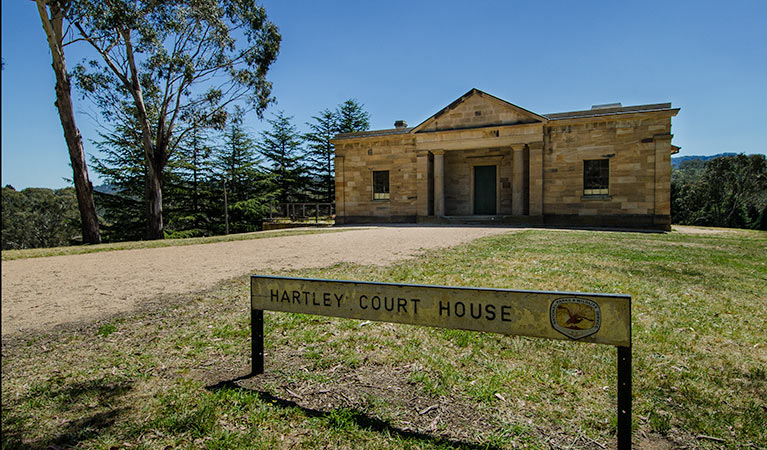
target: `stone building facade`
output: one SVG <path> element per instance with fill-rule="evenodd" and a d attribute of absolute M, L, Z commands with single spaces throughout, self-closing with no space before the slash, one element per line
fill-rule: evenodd
<path fill-rule="evenodd" d="M 335 138 L 336 223 L 406 222 L 433 223 L 449 222 L 468 223 L 474 222 L 570 226 L 595 226 L 670 229 L 670 158 L 679 148 L 672 145 L 671 118 L 679 112 L 668 103 L 623 107 L 619 104 L 596 106 L 589 110 L 540 115 L 524 109 L 476 89 L 472 90 L 414 128 L 399 120 L 393 129 L 339 134 Z"/>

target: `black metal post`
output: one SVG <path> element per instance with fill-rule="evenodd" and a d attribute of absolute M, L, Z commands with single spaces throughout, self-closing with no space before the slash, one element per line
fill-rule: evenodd
<path fill-rule="evenodd" d="M 619 346 L 617 349 L 617 376 L 618 380 L 617 397 L 618 408 L 617 427 L 617 444 L 618 450 L 627 450 L 631 449 L 631 419 L 632 397 L 632 360 L 631 347 L 623 347 Z"/>
<path fill-rule="evenodd" d="M 251 375 L 255 375 L 264 373 L 264 361 L 263 316 L 263 310 L 251 309 L 251 330 L 252 364 L 252 370 Z"/>

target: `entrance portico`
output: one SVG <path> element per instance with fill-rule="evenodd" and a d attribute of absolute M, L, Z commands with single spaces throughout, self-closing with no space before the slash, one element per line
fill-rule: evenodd
<path fill-rule="evenodd" d="M 433 221 L 437 218 L 475 216 L 497 216 L 502 217 L 531 216 L 531 210 L 540 215 L 542 198 L 541 185 L 530 184 L 530 173 L 541 173 L 542 150 L 543 142 L 523 131 L 530 126 L 515 128 L 511 127 L 494 127 L 493 132 L 508 133 L 505 137 L 492 135 L 484 138 L 473 139 L 463 145 L 439 140 L 440 134 L 429 135 L 421 141 L 421 136 L 416 136 L 418 179 L 422 181 L 418 186 L 418 221 Z"/>
<path fill-rule="evenodd" d="M 410 133 L 415 137 L 415 149 L 418 156 L 418 201 L 417 220 L 424 221 L 459 216 L 527 216 L 533 211 L 540 215 L 543 208 L 530 208 L 531 202 L 542 202 L 542 195 L 531 190 L 530 173 L 539 169 L 529 165 L 543 160 L 540 156 L 530 158 L 531 152 L 541 152 L 543 147 L 543 128 L 546 118 L 476 90 L 472 90 L 463 97 L 412 129 Z M 495 180 L 487 179 L 495 173 Z M 433 186 L 428 182 L 433 179 Z"/>

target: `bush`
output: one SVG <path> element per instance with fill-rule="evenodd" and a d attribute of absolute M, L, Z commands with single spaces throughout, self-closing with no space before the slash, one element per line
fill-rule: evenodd
<path fill-rule="evenodd" d="M 55 190 L 43 188 L 28 188 L 18 192 L 11 186 L 7 186 L 2 189 L 2 250 L 64 246 L 81 239 L 81 229 L 79 213 L 75 192 L 73 187 Z"/>
<path fill-rule="evenodd" d="M 680 168 L 672 172 L 671 194 L 672 198 L 672 223 L 694 225 L 767 229 L 767 163 L 764 155 L 739 155 L 714 158 L 703 164 L 685 161 Z"/>

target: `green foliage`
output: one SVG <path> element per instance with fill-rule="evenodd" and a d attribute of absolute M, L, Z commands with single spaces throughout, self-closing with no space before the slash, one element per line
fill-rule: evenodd
<path fill-rule="evenodd" d="M 230 226 L 232 231 L 236 233 L 256 231 L 260 229 L 260 224 L 269 214 L 269 201 L 263 198 L 251 198 L 236 203 L 230 206 L 231 213 L 230 218 Z"/>
<path fill-rule="evenodd" d="M 167 218 L 166 235 L 171 237 L 190 236 L 204 236 L 212 234 L 222 220 L 223 213 L 217 204 L 222 196 L 222 192 L 213 180 L 215 176 L 212 156 L 216 149 L 215 141 L 213 140 L 208 128 L 201 124 L 199 118 L 195 115 L 189 118 L 192 125 L 166 170 L 165 202 L 167 206 L 164 210 Z"/>
<path fill-rule="evenodd" d="M 99 214 L 102 219 L 102 239 L 106 242 L 137 240 L 143 238 L 145 225 L 144 216 L 144 197 L 146 170 L 140 127 L 129 105 L 122 105 L 120 110 L 117 106 L 109 111 L 115 126 L 111 130 L 100 133 L 100 140 L 94 142 L 102 157 L 92 156 L 90 164 L 93 169 L 115 192 L 111 193 L 94 192 L 94 198 Z"/>
<path fill-rule="evenodd" d="M 67 188 L 55 190 L 40 188 L 28 188 L 18 192 L 12 186 L 2 187 L 2 250 L 48 247 L 68 245 L 80 236 L 80 219 L 75 192 L 73 188 Z"/>
<path fill-rule="evenodd" d="M 99 327 L 97 333 L 99 336 L 106 337 L 113 333 L 117 331 L 117 328 L 114 324 L 108 323 Z"/>
<path fill-rule="evenodd" d="M 228 199 L 232 204 L 246 200 L 259 193 L 263 188 L 264 176 L 259 167 L 260 162 L 257 158 L 254 143 L 247 132 L 242 123 L 242 114 L 238 112 L 231 121 L 223 137 L 223 144 L 216 149 L 213 163 L 219 177 L 226 180 Z"/>
<path fill-rule="evenodd" d="M 111 2 L 80 0 L 73 4 L 68 18 L 75 26 L 81 38 L 95 49 L 101 57 L 101 62 L 94 60 L 75 67 L 74 78 L 81 91 L 98 107 L 109 124 L 130 122 L 120 113 L 129 108 L 137 123 L 146 167 L 146 236 L 151 239 L 163 238 L 163 184 L 166 167 L 189 134 L 200 128 L 223 128 L 227 119 L 227 111 L 232 105 L 244 103 L 260 116 L 271 101 L 271 83 L 266 80 L 266 73 L 277 56 L 281 37 L 277 27 L 267 20 L 266 11 L 253 0 L 180 0 L 168 2 L 118 0 Z M 191 218 L 198 225 L 203 218 L 197 210 Z"/>
<path fill-rule="evenodd" d="M 370 126 L 369 121 L 369 114 L 364 110 L 364 106 L 356 101 L 356 99 L 348 99 L 337 108 L 336 112 L 338 124 L 337 128 L 339 133 L 362 131 L 368 130 Z"/>
<path fill-rule="evenodd" d="M 338 131 L 338 115 L 326 108 L 317 115 L 312 117 L 313 122 L 305 123 L 311 131 L 303 136 L 307 145 L 306 154 L 310 173 L 316 179 L 315 196 L 325 202 L 333 202 L 335 197 L 333 170 L 334 146 L 330 141 Z"/>
<path fill-rule="evenodd" d="M 692 160 L 683 162 L 679 169 L 672 171 L 672 219 L 674 223 L 695 225 L 767 229 L 767 162 L 764 155 L 740 155 L 714 158 L 706 162 Z"/>
<path fill-rule="evenodd" d="M 261 132 L 261 140 L 258 146 L 258 150 L 264 157 L 268 165 L 267 169 L 275 189 L 274 194 L 280 203 L 305 201 L 307 196 L 306 189 L 308 180 L 306 167 L 301 163 L 302 151 L 301 146 L 302 140 L 295 126 L 291 122 L 292 117 L 285 116 L 284 112 L 280 111 L 273 118 L 267 121 L 272 128 Z"/>
<path fill-rule="evenodd" d="M 225 230 L 224 207 L 224 185 L 228 194 L 231 232 L 246 232 L 259 230 L 262 219 L 268 214 L 270 185 L 258 165 L 253 142 L 242 125 L 242 115 L 238 110 L 228 128 L 221 135 L 211 135 L 208 128 L 198 125 L 191 128 L 164 169 L 162 177 L 164 186 L 164 237 L 176 239 L 223 234 Z M 117 191 L 112 194 L 97 193 L 96 198 L 104 220 L 104 241 L 111 242 L 140 239 L 144 236 L 145 223 L 146 167 L 138 121 L 127 105 L 122 113 L 115 113 L 116 124 L 112 132 L 102 134 L 102 140 L 96 144 L 104 156 L 93 159 L 92 164 L 103 180 Z"/>
<path fill-rule="evenodd" d="M 334 146 L 331 141 L 337 133 L 363 131 L 369 129 L 369 115 L 355 99 L 349 99 L 337 107 L 334 112 L 327 109 L 320 111 L 319 116 L 312 116 L 313 122 L 306 123 L 310 131 L 302 136 L 307 145 L 306 152 L 306 159 L 308 163 L 308 170 L 313 180 L 312 189 L 314 196 L 324 202 L 334 202 L 335 198 L 334 181 Z"/>

